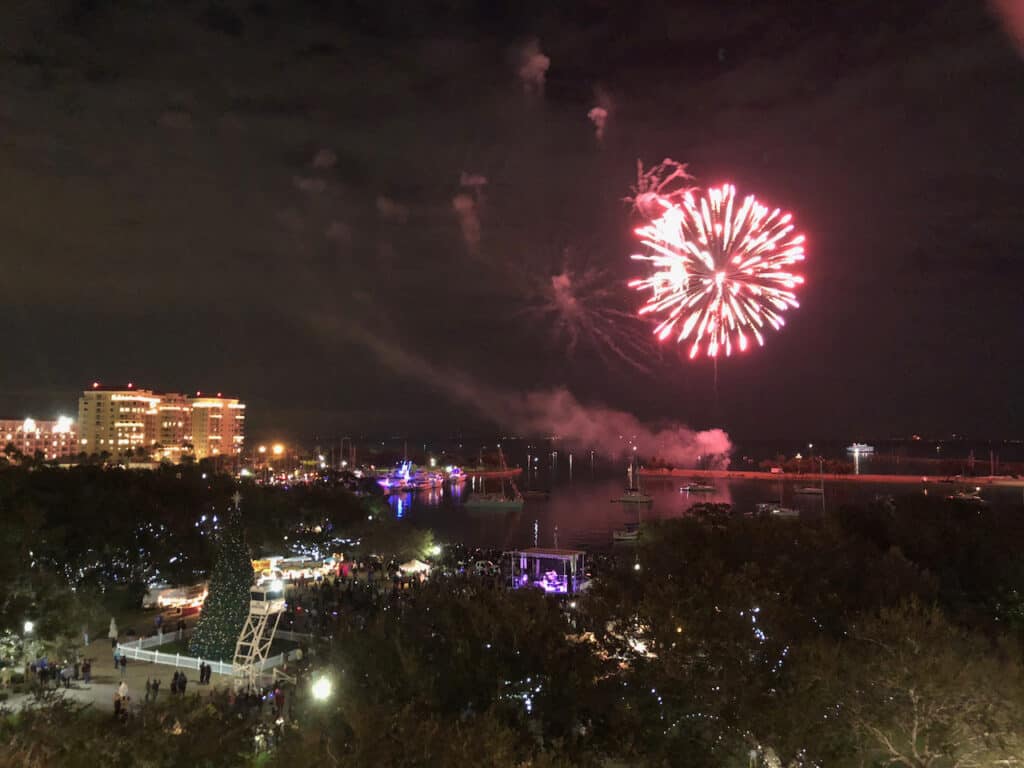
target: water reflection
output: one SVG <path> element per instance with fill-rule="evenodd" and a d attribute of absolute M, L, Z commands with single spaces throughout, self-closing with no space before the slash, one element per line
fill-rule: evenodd
<path fill-rule="evenodd" d="M 824 483 L 824 494 L 800 494 L 795 489 L 815 484 L 807 479 L 789 478 L 774 480 L 715 479 L 712 490 L 701 492 L 680 492 L 680 488 L 688 483 L 686 477 L 643 477 L 643 491 L 654 498 L 651 505 L 622 504 L 611 501 L 622 496 L 624 477 L 576 472 L 570 479 L 566 462 L 562 462 L 562 476 L 545 471 L 531 473 L 519 480 L 520 487 L 551 488 L 550 499 L 528 499 L 521 511 L 488 509 L 466 510 L 461 502 L 468 493 L 465 485 L 388 498 L 397 516 L 434 530 L 441 540 L 462 542 L 470 545 L 509 548 L 528 546 L 554 546 L 556 539 L 561 547 L 609 548 L 613 532 L 629 523 L 682 517 L 698 504 L 727 504 L 740 513 L 753 512 L 758 503 L 771 503 L 799 510 L 802 518 L 820 517 L 826 509 L 836 509 L 845 504 L 866 504 L 881 496 L 903 496 L 922 492 L 921 487 L 910 484 L 872 484 L 836 481 Z M 985 488 L 982 493 L 995 504 L 1021 504 L 1023 490 Z M 479 479 L 468 481 L 469 488 L 480 490 L 484 483 Z"/>

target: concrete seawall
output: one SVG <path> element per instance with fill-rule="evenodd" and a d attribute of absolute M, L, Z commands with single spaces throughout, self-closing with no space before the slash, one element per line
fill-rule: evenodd
<path fill-rule="evenodd" d="M 1024 478 L 1015 478 L 1004 476 L 962 477 L 950 478 L 953 483 L 943 483 L 947 478 L 941 475 L 874 474 L 792 473 L 775 473 L 755 471 L 683 469 L 643 469 L 639 470 L 641 476 L 649 479 L 664 478 L 711 478 L 736 479 L 776 482 L 817 482 L 821 480 L 833 482 L 887 484 L 946 485 L 954 484 L 959 485 L 1024 487 Z"/>

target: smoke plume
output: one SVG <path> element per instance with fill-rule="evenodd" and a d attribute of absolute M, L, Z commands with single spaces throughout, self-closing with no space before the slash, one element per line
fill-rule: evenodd
<path fill-rule="evenodd" d="M 595 132 L 596 138 L 599 142 L 603 141 L 605 130 L 610 113 L 612 110 L 612 100 L 608 93 L 601 87 L 594 88 L 594 97 L 596 104 L 592 107 L 588 113 L 588 117 L 595 127 Z"/>
<path fill-rule="evenodd" d="M 378 214 L 383 221 L 403 224 L 407 222 L 409 214 L 408 208 L 386 196 L 377 196 L 375 203 Z"/>
<path fill-rule="evenodd" d="M 382 362 L 397 373 L 420 380 L 458 403 L 471 406 L 479 415 L 508 429 L 531 435 L 557 436 L 566 442 L 585 448 L 594 448 L 613 455 L 621 455 L 636 446 L 641 455 L 660 458 L 674 465 L 692 465 L 701 457 L 711 465 L 727 466 L 731 443 L 728 436 L 722 429 L 695 431 L 677 423 L 655 429 L 643 424 L 632 414 L 604 406 L 585 405 L 563 388 L 519 394 L 503 392 L 483 386 L 465 375 L 447 370 L 442 372 L 427 361 L 365 333 L 355 339 L 375 353 Z"/>
<path fill-rule="evenodd" d="M 1001 19 L 1005 29 L 1016 45 L 1020 53 L 1024 54 L 1024 0 L 990 0 L 991 7 Z"/>
<path fill-rule="evenodd" d="M 595 126 L 595 136 L 599 142 L 603 140 L 605 127 L 608 116 L 608 111 L 602 107 L 598 106 L 592 108 L 588 113 L 588 117 Z"/>
<path fill-rule="evenodd" d="M 452 207 L 459 220 L 463 238 L 470 253 L 474 255 L 478 252 L 481 238 L 481 229 L 477 201 L 469 193 L 461 192 L 452 198 Z"/>
<path fill-rule="evenodd" d="M 544 90 L 546 75 L 551 63 L 550 58 L 542 53 L 537 40 L 531 40 L 520 50 L 520 60 L 518 75 L 526 93 L 530 95 L 542 95 Z"/>

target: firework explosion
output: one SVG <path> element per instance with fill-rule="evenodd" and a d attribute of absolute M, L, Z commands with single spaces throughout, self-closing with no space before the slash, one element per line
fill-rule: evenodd
<path fill-rule="evenodd" d="M 550 329 L 552 338 L 560 345 L 564 344 L 570 357 L 581 343 L 592 349 L 603 359 L 615 358 L 643 371 L 648 371 L 652 348 L 630 326 L 639 322 L 634 313 L 615 306 L 616 294 L 613 287 L 615 283 L 603 269 L 573 266 L 567 254 L 560 272 L 530 279 L 528 291 L 530 302 L 524 312 L 538 320 Z"/>
<path fill-rule="evenodd" d="M 701 193 L 688 190 L 674 197 L 659 196 L 657 210 L 651 210 L 649 201 L 644 212 L 650 223 L 635 231 L 649 251 L 631 258 L 651 263 L 651 275 L 629 282 L 630 287 L 651 293 L 639 314 L 651 314 L 661 318 L 653 333 L 662 341 L 676 333 L 678 342 L 690 342 L 690 359 L 698 355 L 703 345 L 709 358 L 747 348 L 751 337 L 763 346 L 766 328 L 778 330 L 785 324 L 781 312 L 799 306 L 794 291 L 804 278 L 789 271 L 792 265 L 804 259 L 803 236 L 795 233 L 791 215 L 762 205 L 751 194 L 737 205 L 735 188 L 728 184 Z"/>

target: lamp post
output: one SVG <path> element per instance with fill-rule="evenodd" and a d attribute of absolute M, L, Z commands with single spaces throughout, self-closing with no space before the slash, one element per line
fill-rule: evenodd
<path fill-rule="evenodd" d="M 319 702 L 323 702 L 329 699 L 333 692 L 333 685 L 330 679 L 326 675 L 321 675 L 314 680 L 311 685 L 311 692 L 315 701 Z"/>
<path fill-rule="evenodd" d="M 333 695 L 333 683 L 330 677 L 321 673 L 312 680 L 310 691 L 316 710 L 314 717 L 318 725 L 320 748 L 325 749 L 327 736 L 326 730 L 327 720 L 327 703 Z"/>

